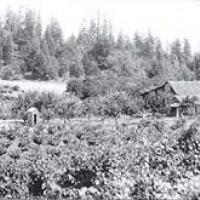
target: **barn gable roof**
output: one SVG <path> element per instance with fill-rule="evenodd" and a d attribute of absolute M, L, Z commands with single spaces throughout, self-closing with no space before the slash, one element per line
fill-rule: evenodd
<path fill-rule="evenodd" d="M 175 93 L 178 96 L 185 97 L 189 96 L 187 97 L 193 97 L 195 96 L 200 97 L 200 81 L 168 81 L 168 82 L 172 89 Z"/>
<path fill-rule="evenodd" d="M 166 82 L 161 82 L 160 84 L 154 85 L 149 85 L 142 89 L 140 92 L 142 95 L 147 94 L 153 91 L 158 90 L 163 87 L 168 83 Z"/>
<path fill-rule="evenodd" d="M 153 91 L 159 90 L 159 89 L 164 87 L 167 84 L 169 84 L 176 97 L 178 97 L 178 99 L 183 99 L 187 97 L 199 97 L 200 99 L 200 81 L 167 81 L 159 85 L 155 86 L 149 86 L 149 87 L 142 90 L 141 93 L 142 95 L 147 94 Z"/>

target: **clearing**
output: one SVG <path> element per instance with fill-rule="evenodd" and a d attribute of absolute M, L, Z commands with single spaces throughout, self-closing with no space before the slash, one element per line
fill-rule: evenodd
<path fill-rule="evenodd" d="M 12 80 L 14 81 L 6 80 L 0 80 L 0 85 L 8 85 L 12 87 L 13 86 L 19 86 L 21 90 L 22 90 L 26 92 L 32 91 L 31 92 L 37 91 L 40 92 L 53 92 L 59 95 L 60 94 L 62 94 L 66 89 L 66 84 L 65 82 L 47 81 L 39 81 L 21 80 Z"/>

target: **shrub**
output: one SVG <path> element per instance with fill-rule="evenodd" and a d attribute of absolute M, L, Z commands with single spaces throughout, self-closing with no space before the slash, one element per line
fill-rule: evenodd
<path fill-rule="evenodd" d="M 134 99 L 129 96 L 124 92 L 116 92 L 109 95 L 105 95 L 107 96 L 103 97 L 102 108 L 104 115 L 113 116 L 115 117 L 116 116 L 119 114 L 132 115 L 140 111 L 141 110 L 142 100 L 140 103 L 140 100 L 136 98 Z"/>
<path fill-rule="evenodd" d="M 60 95 L 60 96 L 53 93 L 48 93 L 42 92 L 44 93 L 34 92 L 29 92 L 21 95 L 16 99 L 13 106 L 16 110 L 17 107 L 17 113 L 14 114 L 20 118 L 24 118 L 22 119 L 27 120 L 27 112 L 28 108 L 32 107 L 36 107 L 40 112 L 43 119 L 48 120 L 55 118 L 67 119 L 75 117 L 77 115 L 77 111 L 79 103 L 79 99 L 75 98 L 71 99 L 64 95 Z"/>
<path fill-rule="evenodd" d="M 70 65 L 69 70 L 69 76 L 71 77 L 80 78 L 84 73 L 83 66 L 79 63 L 77 61 L 77 63 Z"/>
<path fill-rule="evenodd" d="M 128 115 L 132 115 L 142 110 L 143 106 L 143 100 L 139 98 L 129 96 L 126 92 L 114 92 L 103 96 L 91 97 L 84 100 L 81 104 L 80 113 L 83 115 L 92 114 L 98 116 L 108 116 L 115 117 L 120 114 Z"/>
<path fill-rule="evenodd" d="M 13 107 L 18 109 L 18 111 L 17 115 L 21 117 L 19 118 L 26 118 L 26 113 L 29 107 L 36 107 L 41 113 L 44 118 L 47 119 L 51 118 L 51 117 L 55 116 L 54 109 L 59 99 L 54 93 L 48 93 L 42 92 L 44 93 L 34 92 L 28 92 L 17 97 L 13 106 Z"/>
<path fill-rule="evenodd" d="M 13 91 L 20 91 L 20 87 L 16 85 L 12 87 Z"/>
<path fill-rule="evenodd" d="M 77 96 L 80 96 L 82 84 L 82 80 L 78 79 L 72 79 L 68 82 L 67 86 L 67 90 L 65 91 L 73 93 Z"/>
<path fill-rule="evenodd" d="M 15 80 L 22 79 L 22 76 L 21 71 L 19 66 L 13 65 L 8 65 L 3 67 L 2 67 L 0 71 L 0 78 L 4 80 Z"/>
<path fill-rule="evenodd" d="M 77 79 L 70 80 L 67 86 L 67 91 L 73 93 L 80 98 L 84 100 L 90 97 L 103 96 L 108 95 L 113 92 L 117 91 L 118 92 L 122 92 L 131 93 L 131 88 L 135 87 L 135 86 L 132 79 L 130 78 L 125 78 L 120 77 L 113 73 L 105 72 L 99 74 L 94 76 L 89 76 L 84 79 L 85 80 Z"/>

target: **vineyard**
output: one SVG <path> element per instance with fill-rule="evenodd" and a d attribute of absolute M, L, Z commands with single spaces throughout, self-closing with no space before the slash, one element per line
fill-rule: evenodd
<path fill-rule="evenodd" d="M 0 132 L 0 199 L 5 200 L 11 199 L 18 200 L 61 200 L 65 199 L 78 200 L 133 200 L 190 200 L 199 199 L 200 163 L 200 145 L 199 128 L 200 116 L 195 116 L 178 120 L 157 114 L 141 114 L 138 98 L 132 100 L 123 93 L 115 93 L 106 97 L 94 97 L 83 100 L 71 94 L 60 95 L 52 93 L 25 92 L 16 86 L 2 86 L 0 91 L 1 99 Z M 43 122 L 35 126 L 29 126 L 26 122 L 26 110 L 31 107 L 36 107 L 40 113 Z"/>
<path fill-rule="evenodd" d="M 138 122 L 137 128 L 120 123 L 110 128 L 104 123 L 87 123 L 83 121 L 70 120 L 64 123 L 62 120 L 51 120 L 36 127 L 20 126 L 22 125 L 9 126 L 0 130 L 0 197 L 2 200 L 12 199 L 19 200 L 23 199 L 40 200 L 46 199 L 50 200 L 73 199 L 109 199 L 107 200 L 120 199 L 126 200 L 133 199 L 139 200 L 152 199 L 158 200 L 181 199 L 198 199 L 200 195 L 199 189 L 200 171 L 200 140 L 197 128 L 191 127 L 186 131 L 182 131 L 178 126 L 165 127 L 162 121 L 152 121 L 143 119 Z"/>
<path fill-rule="evenodd" d="M 2 85 L 0 89 L 1 102 L 0 127 L 0 199 L 5 200 L 11 199 L 18 200 L 62 200 L 66 199 L 73 200 L 155 200 L 195 200 L 200 198 L 199 186 L 200 178 L 200 144 L 199 129 L 200 117 L 196 115 L 177 120 L 158 113 L 144 113 L 144 102 L 138 97 L 134 97 L 124 92 L 116 92 L 102 96 L 94 96 L 83 99 L 71 93 L 60 94 L 48 92 L 24 91 L 17 85 Z M 39 111 L 42 122 L 30 127 L 27 123 L 27 110 L 32 107 L 36 107 Z M 156 99 L 156 105 L 163 102 Z"/>

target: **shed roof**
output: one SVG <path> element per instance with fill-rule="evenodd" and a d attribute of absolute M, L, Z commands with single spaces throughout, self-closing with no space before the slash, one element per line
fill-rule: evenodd
<path fill-rule="evenodd" d="M 167 84 L 167 82 L 162 82 L 160 83 L 155 85 L 151 85 L 145 86 L 146 87 L 142 89 L 140 93 L 143 94 L 145 94 L 153 91 L 161 88 Z"/>
<path fill-rule="evenodd" d="M 180 103 L 174 103 L 170 105 L 172 106 L 170 107 L 177 108 L 180 106 Z"/>
<path fill-rule="evenodd" d="M 200 98 L 200 81 L 168 81 L 168 82 L 172 89 L 175 93 L 177 96 L 184 97 L 192 97 L 197 96 L 197 97 L 199 96 Z"/>
<path fill-rule="evenodd" d="M 166 85 L 168 83 L 171 87 L 175 94 L 177 96 L 183 99 L 183 98 L 188 97 L 192 97 L 197 96 L 195 97 L 200 97 L 200 81 L 167 81 L 165 82 L 160 84 L 156 86 L 154 85 L 149 87 L 142 90 L 141 93 L 142 94 L 148 93 L 159 89 Z"/>
<path fill-rule="evenodd" d="M 36 113 L 38 112 L 38 109 L 34 107 L 32 107 L 28 109 L 27 112 Z"/>

